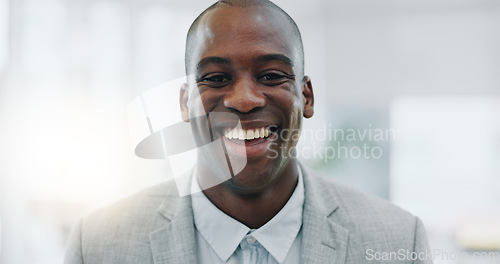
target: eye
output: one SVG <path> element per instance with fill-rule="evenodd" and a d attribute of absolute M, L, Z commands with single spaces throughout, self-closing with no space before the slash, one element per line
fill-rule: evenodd
<path fill-rule="evenodd" d="M 288 75 L 283 73 L 279 73 L 274 72 L 270 73 L 267 73 L 260 76 L 258 80 L 262 83 L 266 85 L 272 86 L 279 85 L 289 80 L 293 79 L 293 76 Z"/>
<path fill-rule="evenodd" d="M 225 76 L 221 75 L 217 75 L 215 76 L 204 78 L 204 81 L 215 82 L 226 82 L 230 80 L 230 79 Z"/>
<path fill-rule="evenodd" d="M 230 77 L 224 74 L 209 74 L 197 80 L 197 84 L 201 86 L 201 85 L 205 85 L 211 87 L 217 88 L 225 86 L 227 83 L 231 81 Z"/>
<path fill-rule="evenodd" d="M 276 74 L 272 73 L 274 74 L 270 74 L 264 75 L 265 76 L 261 77 L 261 80 L 268 81 L 279 79 L 284 77 L 283 76 Z"/>

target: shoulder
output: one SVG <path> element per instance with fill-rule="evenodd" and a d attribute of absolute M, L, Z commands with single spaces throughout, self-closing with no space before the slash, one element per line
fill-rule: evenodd
<path fill-rule="evenodd" d="M 167 196 L 177 197 L 177 193 L 175 187 L 175 183 L 169 181 L 148 188 L 131 195 L 113 203 L 113 204 L 100 208 L 83 217 L 83 223 L 97 223 L 102 222 L 113 223 L 117 221 L 134 220 L 141 220 L 141 218 L 149 218 L 156 213 L 156 210 Z"/>
<path fill-rule="evenodd" d="M 310 190 L 319 193 L 318 198 L 329 200 L 327 202 L 335 204 L 335 210 L 330 217 L 338 224 L 348 230 L 351 243 L 361 243 L 377 241 L 386 243 L 389 241 L 398 243 L 398 241 L 413 242 L 414 237 L 419 220 L 409 212 L 390 202 L 370 194 L 368 194 L 324 176 L 307 169 L 307 174 L 309 178 Z"/>
<path fill-rule="evenodd" d="M 157 211 L 162 206 L 172 206 L 167 202 L 169 197 L 177 199 L 178 195 L 175 182 L 170 181 L 151 187 L 125 198 L 110 205 L 99 209 L 81 218 L 77 225 L 74 226 L 69 244 L 79 245 L 75 248 L 80 248 L 82 257 L 89 263 L 114 263 L 123 256 L 133 259 L 137 258 L 138 262 L 150 258 L 150 243 L 149 234 L 161 228 L 166 222 L 166 218 Z M 109 251 L 112 247 L 113 251 Z"/>

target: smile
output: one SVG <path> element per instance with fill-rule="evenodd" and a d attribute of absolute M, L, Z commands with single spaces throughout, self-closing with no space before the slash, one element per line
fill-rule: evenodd
<path fill-rule="evenodd" d="M 225 146 L 227 153 L 238 157 L 255 158 L 263 156 L 267 153 L 272 144 L 277 138 L 277 132 L 278 126 L 274 125 L 266 126 L 246 129 L 234 128 L 225 128 L 222 130 Z"/>
<path fill-rule="evenodd" d="M 242 129 L 234 128 L 236 129 L 227 128 L 223 131 L 225 138 L 229 139 L 246 140 L 251 140 L 261 138 L 268 138 L 271 133 L 271 131 L 269 127 L 259 127 L 261 128 L 247 129 Z"/>

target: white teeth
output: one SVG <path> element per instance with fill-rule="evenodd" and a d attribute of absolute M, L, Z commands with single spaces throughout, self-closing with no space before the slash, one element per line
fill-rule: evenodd
<path fill-rule="evenodd" d="M 246 134 L 246 139 L 249 140 L 254 139 L 254 131 L 252 130 L 248 130 Z"/>
<path fill-rule="evenodd" d="M 239 129 L 238 139 L 241 140 L 245 140 L 246 138 L 245 131 L 241 129 L 240 131 Z"/>
<path fill-rule="evenodd" d="M 226 129 L 224 133 L 226 138 L 230 139 L 234 138 L 232 136 L 232 131 L 230 129 Z"/>
<path fill-rule="evenodd" d="M 233 129 L 227 128 L 223 130 L 224 136 L 228 139 L 249 140 L 260 138 L 264 138 L 269 136 L 271 132 L 270 132 L 269 128 L 265 127 L 260 128 L 244 130 L 246 129 Z"/>

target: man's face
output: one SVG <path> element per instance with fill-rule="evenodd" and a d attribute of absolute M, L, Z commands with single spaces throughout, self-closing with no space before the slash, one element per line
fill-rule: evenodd
<path fill-rule="evenodd" d="M 201 20 L 194 37 L 196 47 L 193 51 L 190 72 L 195 74 L 196 85 L 192 84 L 191 91 L 181 90 L 181 105 L 184 118 L 189 117 L 197 142 L 209 142 L 215 138 L 222 138 L 225 153 L 219 149 L 199 152 L 198 163 L 209 170 L 200 174 L 220 175 L 218 168 L 225 167 L 228 161 L 246 163 L 244 169 L 225 183 L 232 190 L 247 193 L 253 193 L 264 189 L 277 178 L 290 161 L 291 151 L 297 142 L 303 116 L 312 117 L 313 99 L 311 81 L 302 75 L 302 61 L 299 54 L 297 41 L 290 24 L 282 14 L 272 9 L 260 7 L 243 8 L 235 7 L 220 7 L 208 12 Z M 211 118 L 193 119 L 206 114 Z M 240 121 L 242 129 L 234 129 Z M 206 127 L 210 127 L 211 132 L 207 131 Z M 223 115 L 229 112 L 233 115 Z"/>

